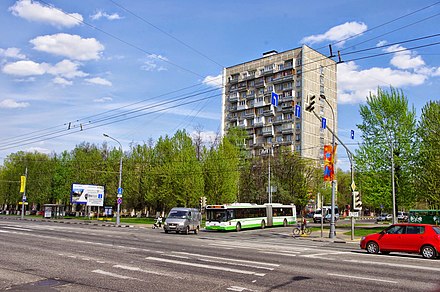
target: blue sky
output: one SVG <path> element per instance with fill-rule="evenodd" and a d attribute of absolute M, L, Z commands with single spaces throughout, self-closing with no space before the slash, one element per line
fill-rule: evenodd
<path fill-rule="evenodd" d="M 440 33 L 440 2 L 432 1 L 233 1 L 162 1 L 118 0 L 72 1 L 52 0 L 37 1 L 25 0 L 5 0 L 0 3 L 0 113 L 2 120 L 0 150 L 0 162 L 9 154 L 22 150 L 49 153 L 72 149 L 81 142 L 101 144 L 106 141 L 112 146 L 118 147 L 116 143 L 103 137 L 103 132 L 119 140 L 126 151 L 131 143 L 143 143 L 161 136 L 172 135 L 179 129 L 186 129 L 189 134 L 201 130 L 207 142 L 220 131 L 221 111 L 221 91 L 214 86 L 223 68 L 261 57 L 263 53 L 271 50 L 284 51 L 306 44 L 328 56 L 328 44 L 333 44 L 333 51 L 340 50 L 343 63 L 338 65 L 338 108 L 339 136 L 353 150 L 361 141 L 356 126 L 360 123 L 359 104 L 364 103 L 369 92 L 378 88 L 392 86 L 402 89 L 419 116 L 422 108 L 429 100 L 439 100 L 440 84 L 440 44 L 440 35 L 411 42 L 403 42 Z M 339 168 L 348 169 L 347 154 L 339 147 Z M 356 130 L 354 141 L 350 139 L 350 129 Z"/>

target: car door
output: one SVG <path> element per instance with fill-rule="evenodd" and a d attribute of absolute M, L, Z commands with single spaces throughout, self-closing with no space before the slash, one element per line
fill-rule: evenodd
<path fill-rule="evenodd" d="M 385 231 L 379 238 L 379 244 L 380 250 L 389 251 L 403 251 L 405 248 L 402 238 L 403 235 L 405 231 L 405 226 L 397 225 L 393 225 L 388 228 Z"/>
<path fill-rule="evenodd" d="M 402 236 L 404 236 L 403 241 L 405 247 L 405 251 L 412 252 L 418 252 L 423 244 L 425 240 L 426 235 L 424 226 L 407 226 L 406 229 L 406 233 Z"/>

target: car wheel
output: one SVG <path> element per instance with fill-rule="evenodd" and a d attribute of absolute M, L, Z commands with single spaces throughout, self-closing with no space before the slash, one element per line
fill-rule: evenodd
<path fill-rule="evenodd" d="M 283 227 L 287 227 L 287 221 L 285 218 L 283 222 Z"/>
<path fill-rule="evenodd" d="M 194 231 L 195 234 L 198 234 L 199 232 L 199 227 L 198 225 Z"/>
<path fill-rule="evenodd" d="M 241 225 L 239 221 L 236 226 L 236 230 L 237 232 L 241 231 Z"/>
<path fill-rule="evenodd" d="M 264 220 L 262 220 L 261 225 L 261 229 L 264 229 L 266 225 Z"/>
<path fill-rule="evenodd" d="M 427 245 L 425 246 L 423 246 L 421 250 L 421 253 L 424 258 L 429 259 L 435 258 L 437 256 L 436 251 L 433 246 Z"/>
<path fill-rule="evenodd" d="M 186 236 L 187 234 L 188 236 L 189 232 L 190 229 L 188 225 L 184 232 Z"/>
<path fill-rule="evenodd" d="M 372 241 L 367 243 L 366 249 L 368 253 L 377 254 L 379 251 L 379 247 L 377 243 Z"/>

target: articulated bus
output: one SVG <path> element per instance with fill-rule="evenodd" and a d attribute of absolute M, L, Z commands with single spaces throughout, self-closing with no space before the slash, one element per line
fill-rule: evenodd
<path fill-rule="evenodd" d="M 206 219 L 205 230 L 232 230 L 239 231 L 246 228 L 264 228 L 267 226 L 286 226 L 290 224 L 296 224 L 297 222 L 295 205 L 269 204 L 260 205 L 245 203 L 233 203 L 235 204 L 215 205 L 210 205 L 206 206 Z"/>
<path fill-rule="evenodd" d="M 420 223 L 438 225 L 440 224 L 440 210 L 435 210 L 432 209 L 428 210 L 410 210 L 409 213 L 409 222 L 412 223 Z"/>

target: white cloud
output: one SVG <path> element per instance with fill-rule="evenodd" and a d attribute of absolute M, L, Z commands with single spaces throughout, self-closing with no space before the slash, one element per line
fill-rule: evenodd
<path fill-rule="evenodd" d="M 85 79 L 86 82 L 93 84 L 108 86 L 112 86 L 112 83 L 109 81 L 103 78 L 99 77 L 97 77 L 93 78 Z"/>
<path fill-rule="evenodd" d="M 77 13 L 64 13 L 61 9 L 51 6 L 52 7 L 45 6 L 36 1 L 28 0 L 18 0 L 14 5 L 9 8 L 13 15 L 23 18 L 27 20 L 32 21 L 47 23 L 57 27 L 72 27 L 78 25 L 83 21 L 83 17 Z"/>
<path fill-rule="evenodd" d="M 52 151 L 46 148 L 36 147 L 31 147 L 27 149 L 26 148 L 25 152 L 33 153 L 36 152 L 44 154 L 50 154 Z"/>
<path fill-rule="evenodd" d="M 53 83 L 64 86 L 71 85 L 73 84 L 73 81 L 65 79 L 65 78 L 60 77 L 56 77 L 52 80 L 53 82 Z"/>
<path fill-rule="evenodd" d="M 13 48 L 1 49 L 0 47 L 0 56 L 6 57 L 7 58 L 24 59 L 27 57 L 25 55 L 20 53 L 20 49 L 18 48 Z"/>
<path fill-rule="evenodd" d="M 383 68 L 375 67 L 363 70 L 359 69 L 355 62 L 346 62 L 338 65 L 338 103 L 353 103 L 364 102 L 369 94 L 369 92 L 376 92 L 378 86 L 391 86 L 395 87 L 416 86 L 423 84 L 428 77 L 427 75 L 401 70 L 394 70 L 390 68 Z"/>
<path fill-rule="evenodd" d="M 92 15 L 89 17 L 93 20 L 98 20 L 102 18 L 105 18 L 109 20 L 117 20 L 122 19 L 117 13 L 109 14 L 105 12 L 101 11 L 99 11 L 93 15 Z"/>
<path fill-rule="evenodd" d="M 342 41 L 336 45 L 341 46 L 346 42 L 341 40 L 360 34 L 361 34 L 367 30 L 367 25 L 361 22 L 346 22 L 346 23 L 333 27 L 323 34 L 307 36 L 302 39 L 301 43 L 311 44 L 318 43 L 325 41 L 335 42 Z"/>
<path fill-rule="evenodd" d="M 94 102 L 101 103 L 109 102 L 113 100 L 111 97 L 104 97 L 100 98 L 97 98 L 93 100 Z"/>
<path fill-rule="evenodd" d="M 217 76 L 208 76 L 204 78 L 203 83 L 209 86 L 217 88 L 222 88 L 222 74 L 221 74 Z"/>
<path fill-rule="evenodd" d="M 147 55 L 147 59 L 141 67 L 142 70 L 147 71 L 164 71 L 168 70 L 163 66 L 159 64 L 164 61 L 168 61 L 169 60 L 165 57 L 160 55 L 153 54 L 149 54 L 151 55 Z"/>
<path fill-rule="evenodd" d="M 45 63 L 38 63 L 31 61 L 18 61 L 13 63 L 9 63 L 4 66 L 2 70 L 5 73 L 10 75 L 23 76 L 42 75 L 46 73 L 46 69 L 45 68 L 47 64 Z"/>
<path fill-rule="evenodd" d="M 423 60 L 421 56 L 417 56 L 409 50 L 405 50 L 406 48 L 399 45 L 394 45 L 385 49 L 384 51 L 389 52 L 396 52 L 391 60 L 391 64 L 400 69 L 414 69 L 419 68 L 423 66 L 425 66 L 425 62 Z"/>
<path fill-rule="evenodd" d="M 47 73 L 54 75 L 63 77 L 68 79 L 72 79 L 76 77 L 84 77 L 89 75 L 77 69 L 80 65 L 80 64 L 73 62 L 69 60 L 64 60 L 47 69 Z"/>
<path fill-rule="evenodd" d="M 434 76 L 440 76 L 440 67 L 439 67 L 435 69 L 432 74 Z"/>
<path fill-rule="evenodd" d="M 41 36 L 35 38 L 30 41 L 34 46 L 34 49 L 45 52 L 78 60 L 86 60 L 99 59 L 102 51 L 104 50 L 104 46 L 94 38 L 83 38 L 78 35 L 74 35 L 63 33 Z"/>
<path fill-rule="evenodd" d="M 79 70 L 78 71 L 79 64 L 68 60 L 64 60 L 52 66 L 51 64 L 45 63 L 37 63 L 33 61 L 18 61 L 13 63 L 9 63 L 4 66 L 2 71 L 7 74 L 11 75 L 20 76 L 33 76 L 37 75 L 50 74 L 65 79 L 72 79 L 76 77 L 84 77 L 89 75 Z M 67 84 L 60 79 L 55 79 L 53 83 L 60 84 Z"/>
<path fill-rule="evenodd" d="M 0 101 L 0 108 L 10 108 L 8 109 L 17 108 L 24 108 L 29 106 L 29 103 L 25 102 L 18 102 L 12 99 L 7 99 Z"/>

